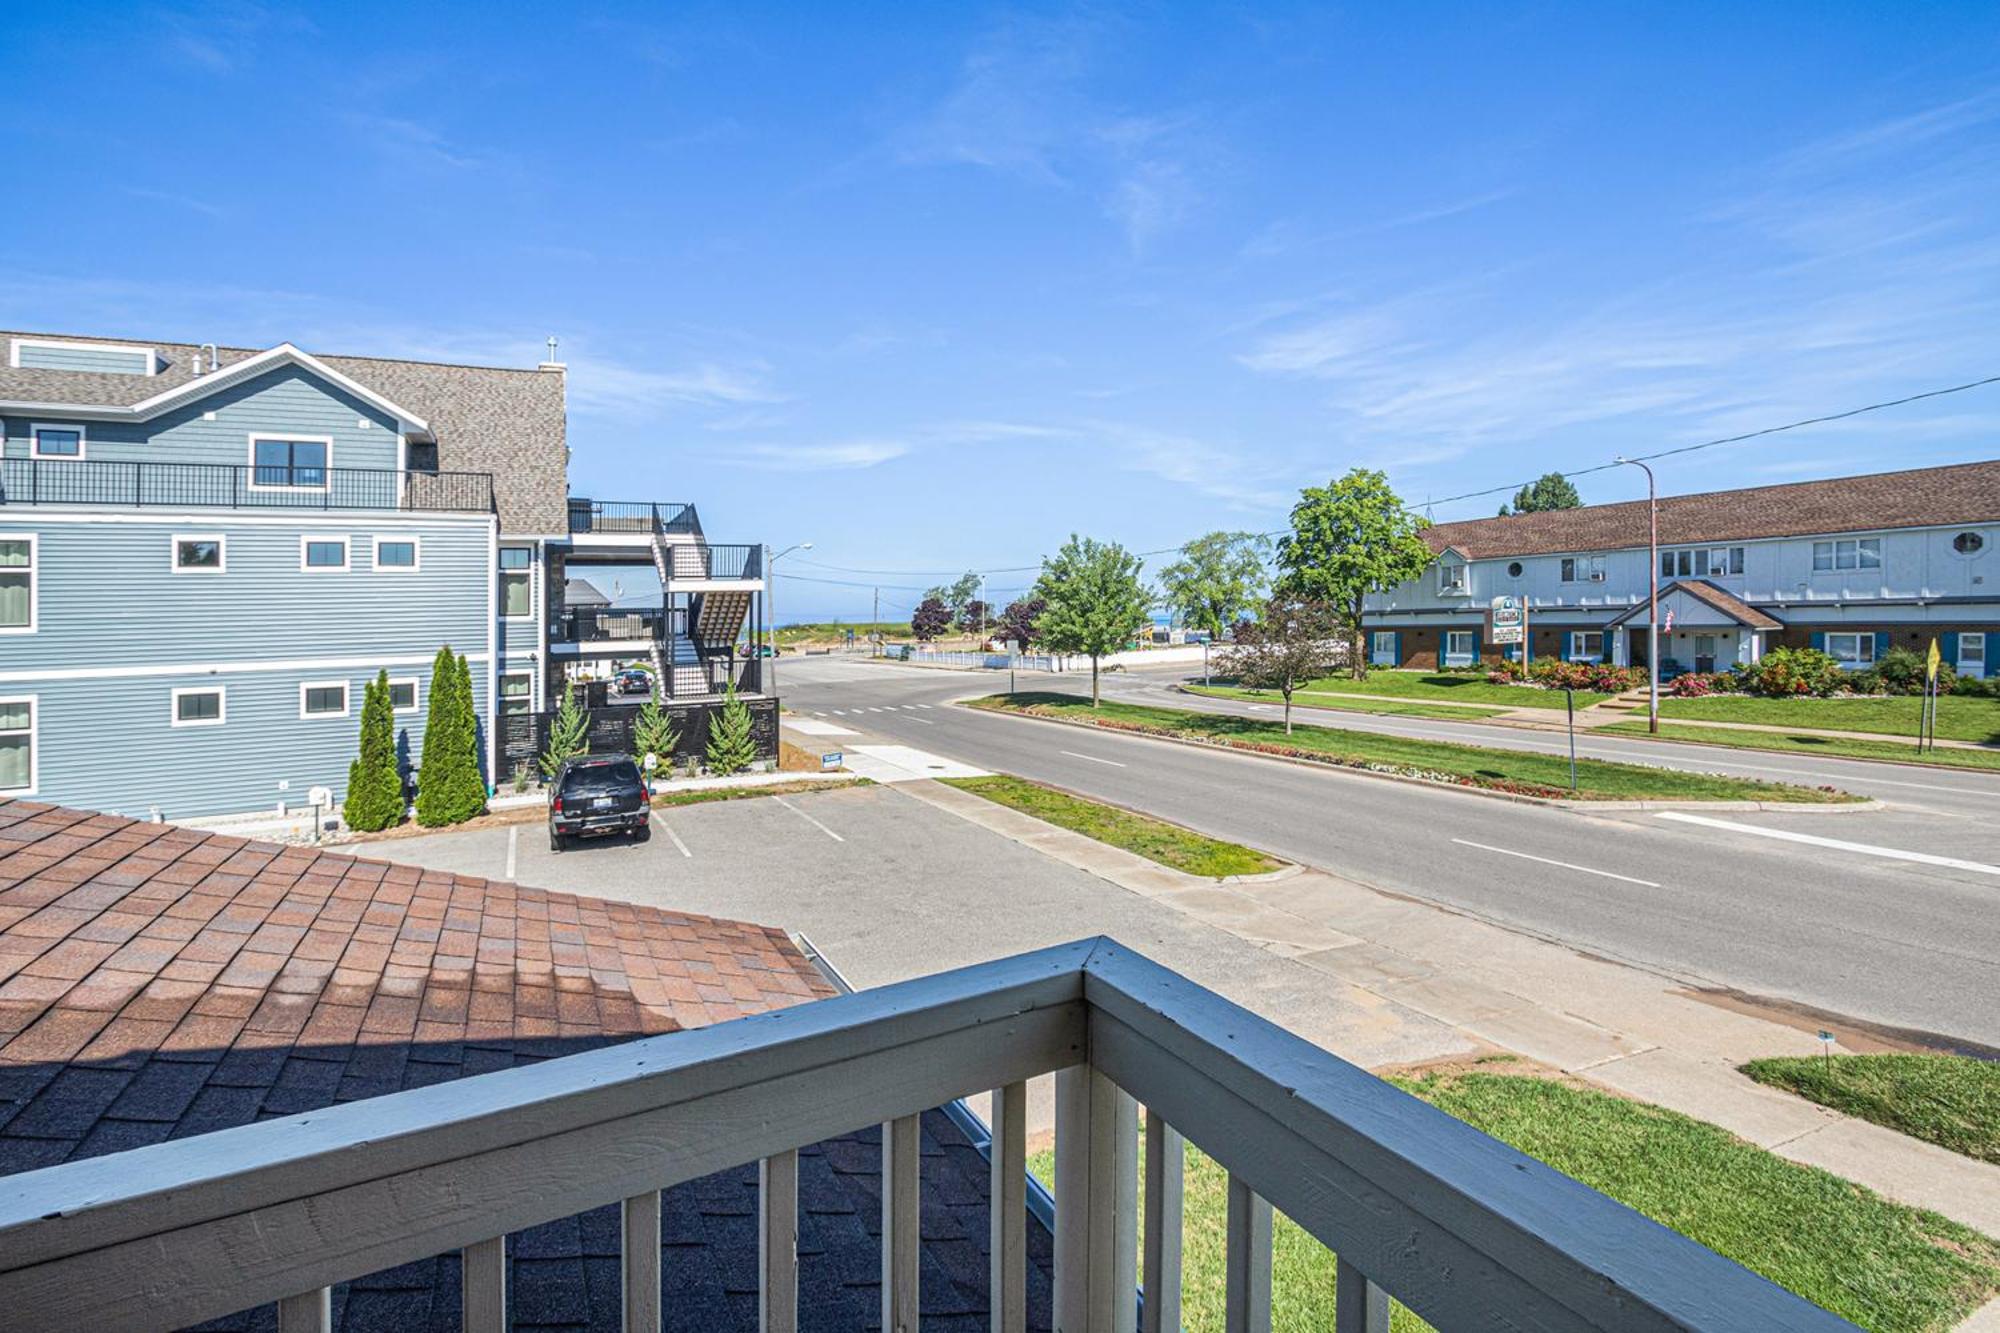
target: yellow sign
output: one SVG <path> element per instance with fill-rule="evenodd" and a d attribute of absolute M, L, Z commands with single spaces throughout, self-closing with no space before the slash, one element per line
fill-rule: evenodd
<path fill-rule="evenodd" d="M 1937 681 L 1941 658 L 1938 640 L 1934 637 L 1930 643 L 1926 661 L 1927 667 L 1927 680 L 1933 684 Z"/>

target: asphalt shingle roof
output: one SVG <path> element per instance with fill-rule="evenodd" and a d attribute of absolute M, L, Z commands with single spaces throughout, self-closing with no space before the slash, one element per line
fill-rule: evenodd
<path fill-rule="evenodd" d="M 547 536 L 567 532 L 565 375 L 557 372 L 312 353 L 319 361 L 427 420 L 437 438 L 440 470 L 493 473 L 503 533 Z M 0 330 L 0 349 L 17 337 L 76 341 L 155 349 L 161 368 L 152 376 L 14 367 L 0 354 L 0 399 L 76 405 L 130 406 L 193 380 L 198 345 Z M 225 368 L 269 349 L 218 347 L 219 368 Z"/>
<path fill-rule="evenodd" d="M 14 800 L 0 803 L 0 1176 L 465 1077 L 824 997 L 834 990 L 777 929 Z M 868 1126 L 800 1153 L 801 1326 L 817 1330 L 875 1328 L 879 1314 L 879 1128 Z M 755 1163 L 668 1190 L 663 1200 L 663 1302 L 672 1331 L 756 1328 Z M 923 1116 L 921 1301 L 925 1330 L 985 1329 L 988 1163 L 947 1115 Z M 612 1330 L 618 1327 L 620 1226 L 614 1205 L 519 1232 L 510 1238 L 510 1299 L 516 1329 Z M 335 1289 L 336 1327 L 346 1331 L 457 1329 L 459 1261 L 450 1254 L 371 1275 Z M 1048 1328 L 1049 1235 L 1030 1225 L 1032 1328 Z M 214 1322 L 215 1329 L 275 1329 L 275 1306 Z"/>
<path fill-rule="evenodd" d="M 1920 526 L 2000 522 L 2000 460 L 1662 498 L 1658 502 L 1660 544 L 1677 545 Z M 1434 525 L 1424 533 L 1434 553 L 1456 546 L 1468 559 L 1625 549 L 1648 545 L 1648 504 L 1643 500 Z"/>

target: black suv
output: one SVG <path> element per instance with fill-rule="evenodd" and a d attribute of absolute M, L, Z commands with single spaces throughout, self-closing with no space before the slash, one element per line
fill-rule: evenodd
<path fill-rule="evenodd" d="M 551 852 L 561 852 L 572 837 L 622 832 L 631 834 L 637 842 L 650 838 L 650 791 L 635 761 L 626 754 L 578 756 L 562 763 L 550 787 L 549 826 Z"/>

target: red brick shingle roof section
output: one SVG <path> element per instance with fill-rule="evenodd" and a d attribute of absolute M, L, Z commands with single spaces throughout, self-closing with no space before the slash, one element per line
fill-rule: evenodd
<path fill-rule="evenodd" d="M 1741 541 L 1764 538 L 1922 526 L 1983 523 L 2000 520 L 2000 460 L 1932 468 L 1663 498 L 1659 499 L 1659 539 L 1662 545 Z M 1638 501 L 1441 524 L 1424 533 L 1434 553 L 1456 546 L 1470 559 L 1624 549 L 1648 545 L 1648 505 Z"/>
<path fill-rule="evenodd" d="M 117 1060 L 134 1052 L 216 1051 L 299 1046 L 651 1034 L 722 1021 L 832 994 L 832 989 L 780 930 L 691 915 L 15 800 L 0 803 L 0 1065 Z"/>

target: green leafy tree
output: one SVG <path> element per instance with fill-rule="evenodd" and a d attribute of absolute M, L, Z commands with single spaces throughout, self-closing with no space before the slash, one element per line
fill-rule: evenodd
<path fill-rule="evenodd" d="M 920 642 L 931 642 L 950 628 L 952 619 L 951 610 L 938 595 L 927 596 L 917 608 L 911 619 L 911 632 Z"/>
<path fill-rule="evenodd" d="M 1255 607 L 1265 582 L 1269 540 L 1253 533 L 1217 531 L 1193 540 L 1180 549 L 1180 558 L 1160 570 L 1159 581 L 1167 605 L 1185 626 L 1218 635 Z"/>
<path fill-rule="evenodd" d="M 1422 535 L 1429 522 L 1408 510 L 1380 471 L 1356 468 L 1327 486 L 1306 488 L 1290 513 L 1291 531 L 1278 542 L 1277 560 L 1282 572 L 1279 591 L 1288 596 L 1329 602 L 1340 614 L 1349 634 L 1349 668 L 1355 679 L 1365 679 L 1367 667 L 1362 641 L 1362 615 L 1366 597 L 1420 576 L 1434 558 Z"/>
<path fill-rule="evenodd" d="M 1148 623 L 1152 597 L 1139 575 L 1143 562 L 1116 543 L 1101 543 L 1073 535 L 1053 557 L 1046 557 L 1033 592 L 1046 606 L 1034 624 L 1045 646 L 1056 653 L 1087 655 L 1091 658 L 1093 708 L 1100 702 L 1099 678 L 1101 657 L 1116 650 Z"/>
<path fill-rule="evenodd" d="M 1576 508 L 1582 507 L 1582 500 L 1575 486 L 1561 473 L 1551 472 L 1520 488 L 1513 498 L 1511 506 L 1503 505 L 1499 512 L 1500 516 Z"/>
<path fill-rule="evenodd" d="M 405 809 L 404 785 L 397 758 L 392 714 L 393 708 L 386 669 L 366 686 L 361 714 L 358 755 L 351 765 L 342 817 L 351 828 L 362 831 L 378 831 L 402 822 Z"/>
<path fill-rule="evenodd" d="M 546 779 L 552 781 L 564 762 L 587 751 L 586 739 L 589 727 L 589 714 L 579 701 L 574 682 L 566 682 L 561 702 L 552 723 L 538 764 Z"/>
<path fill-rule="evenodd" d="M 418 822 L 426 827 L 437 827 L 458 821 L 449 815 L 449 790 L 454 781 L 451 772 L 455 759 L 455 738 L 458 733 L 457 715 L 459 704 L 455 656 L 448 645 L 441 648 L 434 660 L 428 692 L 429 705 L 425 722 L 418 772 L 416 814 Z"/>
<path fill-rule="evenodd" d="M 1221 657 L 1222 669 L 1247 688 L 1278 691 L 1282 697 L 1286 735 L 1292 732 L 1291 713 L 1294 693 L 1303 684 L 1329 673 L 1337 663 L 1339 643 L 1344 627 L 1339 611 L 1326 601 L 1277 594 L 1268 601 L 1256 622 L 1239 626 L 1233 643 Z"/>
<path fill-rule="evenodd" d="M 655 755 L 658 763 L 649 775 L 662 780 L 670 779 L 673 772 L 676 748 L 679 741 L 679 734 L 672 717 L 655 698 L 649 698 L 639 709 L 634 721 L 634 744 L 643 769 L 645 756 Z"/>
<path fill-rule="evenodd" d="M 969 571 L 954 582 L 930 588 L 925 594 L 926 600 L 933 598 L 939 600 L 954 617 L 958 616 L 967 605 L 978 597 L 981 587 L 981 576 L 975 571 Z"/>
<path fill-rule="evenodd" d="M 748 706 L 737 696 L 733 683 L 728 687 L 723 708 L 712 716 L 705 752 L 705 764 L 711 773 L 723 776 L 732 775 L 748 768 L 757 759 Z"/>

